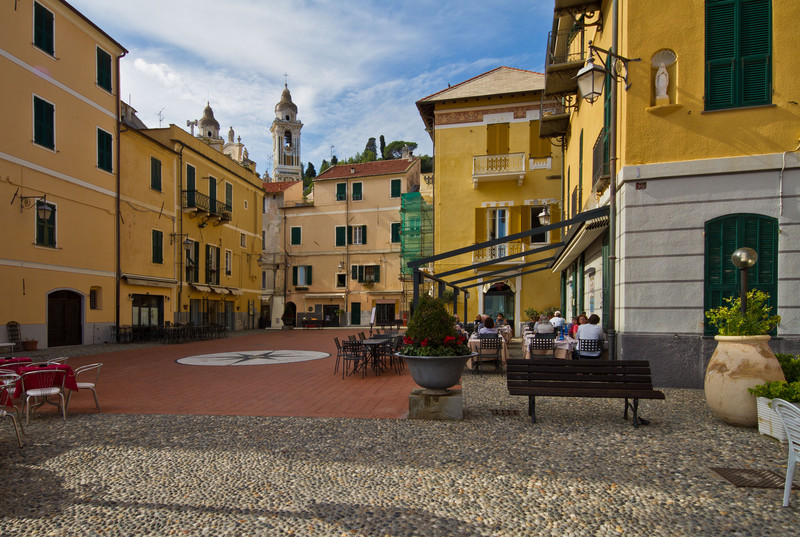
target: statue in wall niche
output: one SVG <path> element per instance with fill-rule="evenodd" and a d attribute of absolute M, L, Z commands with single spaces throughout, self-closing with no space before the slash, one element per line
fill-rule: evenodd
<path fill-rule="evenodd" d="M 661 63 L 657 71 L 655 79 L 656 95 L 655 94 L 656 105 L 669 104 L 669 98 L 667 91 L 669 84 L 669 76 L 665 64 Z"/>

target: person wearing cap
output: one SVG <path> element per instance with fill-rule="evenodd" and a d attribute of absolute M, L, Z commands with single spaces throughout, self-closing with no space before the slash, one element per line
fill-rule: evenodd
<path fill-rule="evenodd" d="M 561 329 L 565 322 L 565 319 L 561 315 L 561 311 L 555 311 L 554 315 L 550 318 L 550 322 L 558 332 Z"/>

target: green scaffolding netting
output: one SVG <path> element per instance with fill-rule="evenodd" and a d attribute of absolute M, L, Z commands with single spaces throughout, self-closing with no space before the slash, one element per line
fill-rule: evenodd
<path fill-rule="evenodd" d="M 402 262 L 401 275 L 410 276 L 414 271 L 408 267 L 406 263 L 433 255 L 433 207 L 424 200 L 418 191 L 401 195 L 401 250 Z"/>

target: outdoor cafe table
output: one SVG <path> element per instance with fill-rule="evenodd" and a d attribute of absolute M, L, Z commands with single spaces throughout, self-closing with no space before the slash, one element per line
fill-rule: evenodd
<path fill-rule="evenodd" d="M 32 361 L 30 358 L 24 357 L 16 357 L 14 358 L 10 358 L 0 359 L 0 369 L 6 369 L 11 370 L 16 372 L 18 368 L 25 366 L 30 365 Z"/>
<path fill-rule="evenodd" d="M 361 340 L 361 344 L 369 349 L 369 356 L 368 360 L 371 364 L 374 370 L 378 375 L 382 370 L 382 365 L 379 358 L 378 351 L 379 346 L 387 343 L 388 339 L 371 338 Z"/>
<path fill-rule="evenodd" d="M 505 325 L 503 326 L 497 327 L 498 334 L 502 336 L 506 343 L 510 342 L 512 335 L 512 330 L 510 325 Z"/>
<path fill-rule="evenodd" d="M 17 368 L 17 373 L 21 376 L 27 372 L 45 370 L 63 370 L 66 376 L 64 386 L 68 389 L 74 391 L 79 391 L 74 373 L 71 367 L 65 364 L 50 364 L 46 365 L 28 365 Z M 16 387 L 14 394 L 14 399 L 21 397 L 22 393 L 22 382 L 18 381 Z M 27 388 L 38 388 L 49 387 L 47 386 L 36 386 L 28 384 Z"/>
<path fill-rule="evenodd" d="M 554 357 L 558 359 L 572 359 L 572 352 L 574 349 L 577 341 L 567 336 L 562 340 L 556 338 L 554 341 L 554 346 L 555 350 Z M 528 332 L 523 338 L 523 359 L 530 359 L 530 342 L 534 337 L 534 333 Z"/>
<path fill-rule="evenodd" d="M 14 343 L 0 343 L 0 352 L 7 352 L 2 350 L 3 348 L 8 349 L 9 353 L 13 354 L 13 350 L 16 344 Z"/>
<path fill-rule="evenodd" d="M 468 341 L 468 346 L 472 352 L 480 352 L 480 339 L 476 337 L 471 337 Z M 502 338 L 502 347 L 501 354 L 503 366 L 506 364 L 508 357 L 508 350 L 506 338 Z M 472 369 L 472 357 L 467 363 L 467 368 Z"/>

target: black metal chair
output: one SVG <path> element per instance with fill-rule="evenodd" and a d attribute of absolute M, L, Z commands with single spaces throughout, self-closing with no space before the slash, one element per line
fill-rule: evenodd
<path fill-rule="evenodd" d="M 475 372 L 476 368 L 481 376 L 483 368 L 481 367 L 484 362 L 489 362 L 494 364 L 495 368 L 498 372 L 502 372 L 502 356 L 503 340 L 499 335 L 493 334 L 479 334 L 480 345 L 477 356 L 473 360 L 472 368 Z"/>
<path fill-rule="evenodd" d="M 360 369 L 362 373 L 362 379 L 365 375 L 367 366 L 366 361 L 367 356 L 363 344 L 359 341 L 350 340 L 342 342 L 342 363 L 343 379 L 348 375 L 352 374 Z"/>
<path fill-rule="evenodd" d="M 545 337 L 535 337 L 530 339 L 529 350 L 530 359 L 538 359 L 541 357 L 555 358 L 555 348 L 554 346 L 555 338 Z"/>
<path fill-rule="evenodd" d="M 337 374 L 343 354 L 342 345 L 339 340 L 338 337 L 334 337 L 334 341 L 336 345 L 337 350 L 337 354 L 335 364 L 334 373 Z"/>
<path fill-rule="evenodd" d="M 602 353 L 604 349 L 604 340 L 600 339 L 579 339 L 577 348 L 573 355 L 573 359 L 599 359 L 602 357 Z M 594 353 L 599 351 L 598 355 L 587 355 L 584 353 Z"/>

